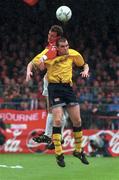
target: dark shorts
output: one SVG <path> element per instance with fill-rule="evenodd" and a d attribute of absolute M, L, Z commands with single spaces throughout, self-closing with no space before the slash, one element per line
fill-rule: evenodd
<path fill-rule="evenodd" d="M 71 105 L 75 105 L 79 104 L 75 94 L 74 93 L 72 87 L 71 88 L 70 84 L 64 83 L 49 83 L 48 88 L 49 99 L 50 107 L 64 106 Z"/>

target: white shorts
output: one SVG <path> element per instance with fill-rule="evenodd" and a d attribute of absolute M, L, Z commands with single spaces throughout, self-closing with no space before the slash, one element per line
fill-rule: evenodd
<path fill-rule="evenodd" d="M 44 76 L 43 83 L 43 90 L 42 95 L 44 96 L 48 96 L 48 82 L 46 78 Z"/>

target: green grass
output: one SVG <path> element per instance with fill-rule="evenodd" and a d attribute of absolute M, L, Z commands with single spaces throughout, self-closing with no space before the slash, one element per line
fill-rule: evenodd
<path fill-rule="evenodd" d="M 78 159 L 70 155 L 65 155 L 66 168 L 62 168 L 58 166 L 57 165 L 55 161 L 55 156 L 53 155 L 49 155 L 29 154 L 0 154 L 0 180 L 118 180 L 119 178 L 119 157 L 111 158 L 113 157 L 107 158 L 102 158 L 104 157 L 96 158 L 88 158 L 90 162 L 90 165 L 85 165 L 81 163 Z M 15 166 L 18 165 L 23 166 L 23 168 L 11 168 L 11 166 Z M 7 165 L 7 167 L 1 167 L 2 164 Z"/>

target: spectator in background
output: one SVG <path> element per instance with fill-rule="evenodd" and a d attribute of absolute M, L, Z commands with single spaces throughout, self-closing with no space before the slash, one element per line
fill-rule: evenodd
<path fill-rule="evenodd" d="M 103 133 L 101 134 L 97 136 L 96 135 L 94 139 L 93 137 L 91 138 L 90 139 L 90 144 L 91 148 L 90 152 L 90 156 L 95 157 L 102 156 L 107 157 L 111 156 L 111 155 L 108 148 L 109 148 L 109 143 L 106 137 L 106 134 Z"/>

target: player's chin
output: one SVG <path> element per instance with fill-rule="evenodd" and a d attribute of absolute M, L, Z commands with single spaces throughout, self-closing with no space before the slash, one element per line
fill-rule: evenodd
<path fill-rule="evenodd" d="M 62 55 L 69 55 L 68 51 L 64 51 L 63 53 L 62 51 Z"/>

